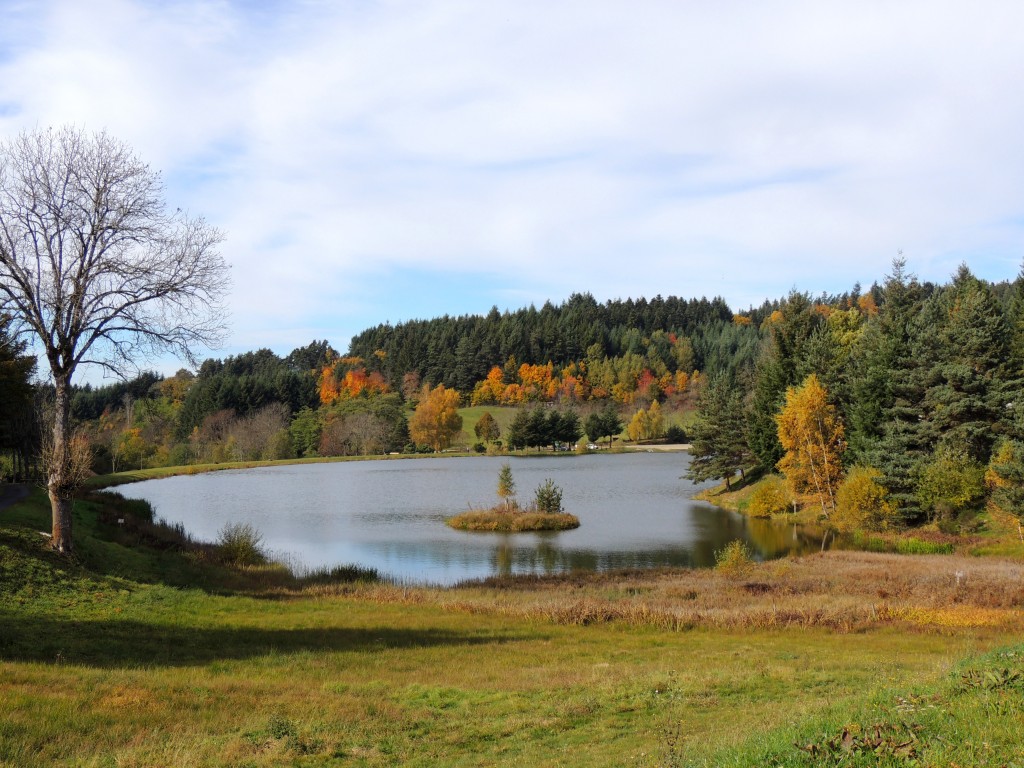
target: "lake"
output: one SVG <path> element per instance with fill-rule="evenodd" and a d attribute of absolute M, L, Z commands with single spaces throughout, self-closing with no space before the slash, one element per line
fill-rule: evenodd
<path fill-rule="evenodd" d="M 551 574 L 577 569 L 599 570 L 659 566 L 712 566 L 715 552 L 734 539 L 744 539 L 761 559 L 816 549 L 820 543 L 797 527 L 750 519 L 691 498 L 701 487 L 683 478 L 690 456 L 684 453 L 647 452 L 572 456 L 431 458 L 286 465 L 173 477 L 117 487 L 125 497 L 147 499 L 165 521 L 182 524 L 195 539 L 214 541 L 226 522 L 247 522 L 259 529 L 270 552 L 307 568 L 357 563 L 403 581 L 445 584 L 502 574 Z M 580 518 L 582 527 L 568 532 L 507 534 L 463 532 L 446 527 L 445 518 L 470 508 L 495 505 L 498 472 L 505 462 L 510 463 L 520 503 L 530 502 L 538 485 L 549 477 L 564 490 L 563 507 Z"/>

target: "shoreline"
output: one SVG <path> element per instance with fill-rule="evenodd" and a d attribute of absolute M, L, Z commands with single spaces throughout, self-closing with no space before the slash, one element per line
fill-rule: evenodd
<path fill-rule="evenodd" d="M 387 461 L 412 460 L 435 458 L 484 458 L 511 457 L 530 458 L 551 456 L 564 458 L 582 455 L 611 455 L 630 452 L 683 452 L 689 449 L 689 443 L 645 446 L 618 446 L 613 450 L 593 450 L 584 454 L 547 452 L 541 453 L 510 453 L 491 456 L 470 451 L 453 451 L 437 453 L 317 457 L 271 460 L 259 460 L 147 468 L 93 476 L 84 483 L 83 490 L 96 491 L 131 483 L 180 476 L 210 473 L 219 471 L 308 464 L 382 460 Z"/>

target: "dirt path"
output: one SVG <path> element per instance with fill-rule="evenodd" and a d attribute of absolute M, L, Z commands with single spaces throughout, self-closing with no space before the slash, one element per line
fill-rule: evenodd
<path fill-rule="evenodd" d="M 624 446 L 627 450 L 640 451 L 687 451 L 691 448 L 691 444 L 655 444 L 651 445 L 628 445 Z"/>

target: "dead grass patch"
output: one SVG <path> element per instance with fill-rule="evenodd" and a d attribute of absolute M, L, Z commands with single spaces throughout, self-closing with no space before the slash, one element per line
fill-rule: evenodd
<path fill-rule="evenodd" d="M 1009 627 L 1024 624 L 1024 563 L 997 559 L 980 559 L 954 555 L 908 556 L 884 553 L 835 551 L 752 565 L 741 576 L 705 569 L 674 569 L 584 573 L 547 577 L 523 576 L 491 579 L 450 588 L 405 587 L 383 584 L 328 586 L 316 588 L 318 594 L 345 594 L 372 601 L 433 604 L 464 612 L 513 616 L 570 625 L 616 622 L 675 630 L 706 628 L 752 629 L 798 627 L 824 627 L 843 632 L 859 631 L 878 626 L 901 624 L 915 629 L 936 630 L 957 627 Z"/>

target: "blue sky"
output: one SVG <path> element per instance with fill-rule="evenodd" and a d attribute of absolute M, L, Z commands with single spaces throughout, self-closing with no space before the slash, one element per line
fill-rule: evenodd
<path fill-rule="evenodd" d="M 882 278 L 899 250 L 919 277 L 943 282 L 962 260 L 988 280 L 1013 279 L 1024 258 L 1024 50 L 1024 3 L 1009 1 L 715 2 L 510 1 L 192 2 L 0 0 L 0 134 L 65 123 L 112 132 L 165 174 L 169 204 L 206 217 L 227 235 L 222 251 L 233 267 L 231 338 L 217 356 L 267 346 L 281 353 L 321 337 L 343 350 L 354 333 L 379 322 L 514 308 L 589 290 L 598 300 L 640 295 L 722 296 L 737 309 L 796 290 L 837 292 Z"/>

